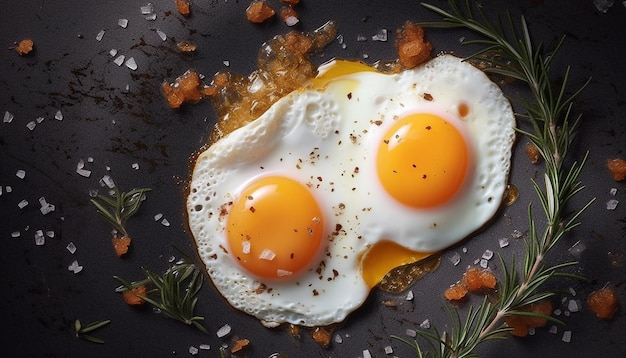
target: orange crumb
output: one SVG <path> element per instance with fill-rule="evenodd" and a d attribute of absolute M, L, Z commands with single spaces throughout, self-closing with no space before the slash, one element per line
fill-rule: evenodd
<path fill-rule="evenodd" d="M 280 16 L 282 21 L 289 26 L 291 26 L 295 25 L 298 21 L 298 15 L 294 8 L 290 6 L 283 6 L 280 12 Z"/>
<path fill-rule="evenodd" d="M 485 289 L 495 289 L 497 281 L 493 273 L 487 270 L 482 270 L 476 267 L 468 267 L 463 277 L 462 282 L 466 287 L 469 291 L 475 293 L 483 291 Z"/>
<path fill-rule="evenodd" d="M 174 83 L 164 82 L 161 87 L 162 92 L 166 98 L 170 108 L 176 109 L 181 107 L 183 103 L 188 102 L 196 103 L 202 99 L 202 94 L 200 90 L 201 83 L 198 73 L 192 70 L 188 70 L 181 76 L 176 79 Z"/>
<path fill-rule="evenodd" d="M 626 161 L 620 158 L 616 159 L 611 159 L 607 160 L 607 166 L 611 173 L 615 181 L 621 181 L 625 179 L 626 179 Z"/>
<path fill-rule="evenodd" d="M 294 31 L 292 31 L 283 36 L 278 39 L 284 46 L 287 50 L 296 54 L 303 55 L 309 53 L 313 49 L 314 45 L 313 41 L 308 37 L 302 33 Z"/>
<path fill-rule="evenodd" d="M 115 251 L 118 257 L 120 257 L 124 255 L 128 252 L 130 244 L 131 244 L 131 238 L 127 236 L 121 236 L 115 235 L 112 239 L 112 243 Z"/>
<path fill-rule="evenodd" d="M 505 317 L 505 321 L 508 327 L 513 329 L 510 334 L 517 337 L 524 337 L 528 335 L 528 329 L 532 327 L 544 327 L 547 323 L 547 319 L 545 318 L 525 316 L 519 316 L 514 315 Z M 547 316 L 551 315 L 553 309 L 552 302 L 545 298 L 544 300 L 534 303 L 523 308 L 520 310 L 527 312 L 531 312 L 541 314 Z"/>
<path fill-rule="evenodd" d="M 231 349 L 231 353 L 235 353 L 242 350 L 244 348 L 249 345 L 249 340 L 247 339 L 239 339 L 234 342 L 232 347 Z"/>
<path fill-rule="evenodd" d="M 265 21 L 275 15 L 275 11 L 266 1 L 262 0 L 253 0 L 246 10 L 246 14 L 247 18 L 250 22 L 257 23 L 261 23 Z"/>
<path fill-rule="evenodd" d="M 26 38 L 19 42 L 19 43 L 15 48 L 16 52 L 20 55 L 26 55 L 30 53 L 33 49 L 34 43 L 32 39 Z"/>
<path fill-rule="evenodd" d="M 424 31 L 422 27 L 414 23 L 407 21 L 402 28 L 397 30 L 397 35 L 396 46 L 398 53 L 398 59 L 401 66 L 406 69 L 414 68 L 420 64 L 425 62 L 431 58 L 430 53 L 432 50 L 432 44 L 424 39 Z"/>
<path fill-rule="evenodd" d="M 177 43 L 177 47 L 178 51 L 186 53 L 193 52 L 195 52 L 197 48 L 197 45 L 191 42 L 187 41 L 182 41 Z"/>
<path fill-rule="evenodd" d="M 330 342 L 330 332 L 323 328 L 319 327 L 317 327 L 314 331 L 311 337 L 315 340 L 314 341 L 321 345 L 323 348 L 327 348 L 329 346 Z"/>
<path fill-rule="evenodd" d="M 445 298 L 450 301 L 459 301 L 463 299 L 467 296 L 468 292 L 467 288 L 461 283 L 456 283 L 451 286 L 447 289 L 445 290 L 444 294 L 444 298 Z"/>
<path fill-rule="evenodd" d="M 528 158 L 531 164 L 535 164 L 539 162 L 540 154 L 539 150 L 535 144 L 529 142 L 529 143 L 526 144 L 525 151 Z"/>
<path fill-rule="evenodd" d="M 614 315 L 617 311 L 619 307 L 619 302 L 618 298 L 613 289 L 608 287 L 592 292 L 589 296 L 587 302 L 592 312 L 599 318 L 608 320 L 612 319 Z"/>
<path fill-rule="evenodd" d="M 139 296 L 147 296 L 147 287 L 143 285 L 131 289 L 131 290 L 123 292 L 123 298 L 125 302 L 129 305 L 141 305 L 146 302 Z"/>
<path fill-rule="evenodd" d="M 177 11 L 184 16 L 189 16 L 190 14 L 190 2 L 187 0 L 175 0 Z"/>
<path fill-rule="evenodd" d="M 294 5 L 298 4 L 300 0 L 281 0 L 283 3 L 291 5 Z"/>

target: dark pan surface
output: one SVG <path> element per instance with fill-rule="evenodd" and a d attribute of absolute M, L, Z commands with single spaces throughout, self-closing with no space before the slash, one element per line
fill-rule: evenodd
<path fill-rule="evenodd" d="M 426 319 L 445 330 L 448 321 L 440 293 L 459 278 L 466 267 L 488 249 L 503 253 L 504 258 L 521 257 L 522 241 L 512 239 L 509 246 L 500 250 L 498 239 L 527 229 L 527 204 L 533 201 L 536 214 L 541 212 L 529 179 L 541 178 L 542 167 L 529 164 L 522 150 L 527 140 L 519 137 L 510 181 L 521 189 L 520 198 L 513 206 L 503 209 L 486 229 L 444 253 L 440 269 L 413 286 L 414 300 L 374 290 L 365 304 L 335 331 L 344 341 L 324 350 L 305 333 L 298 340 L 283 329 L 268 330 L 251 317 L 231 309 L 207 280 L 199 296 L 198 314 L 204 316 L 209 335 L 157 315 L 147 307 L 138 309 L 125 305 L 115 290 L 114 274 L 131 280 L 141 278 L 141 266 L 161 272 L 174 252 L 172 245 L 195 255 L 183 214 L 184 186 L 190 167 L 189 157 L 206 142 L 215 116 L 208 102 L 170 111 L 159 91 L 160 83 L 193 68 L 209 77 L 229 63 L 228 69 L 245 75 L 255 68 L 257 48 L 267 39 L 290 30 L 277 19 L 261 26 L 248 23 L 244 16 L 247 0 L 194 1 L 189 19 L 177 14 L 173 0 L 153 0 L 157 20 L 147 21 L 139 10 L 147 1 L 64 1 L 26 0 L 3 6 L 0 22 L 0 116 L 7 111 L 15 116 L 10 123 L 0 122 L 0 249 L 1 355 L 7 357 L 144 357 L 191 356 L 188 348 L 208 344 L 212 349 L 199 351 L 198 357 L 218 356 L 218 347 L 235 337 L 248 338 L 251 344 L 242 356 L 267 357 L 278 351 L 290 357 L 359 357 L 367 349 L 375 357 L 385 356 L 384 347 L 391 346 L 397 356 L 412 357 L 411 350 L 389 336 L 403 336 Z M 587 277 L 585 282 L 558 280 L 553 283 L 565 291 L 554 299 L 567 326 L 541 328 L 532 337 L 497 341 L 480 347 L 477 353 L 486 357 L 521 357 L 626 356 L 626 322 L 622 310 L 609 322 L 596 319 L 584 304 L 588 293 L 609 283 L 616 285 L 621 302 L 626 302 L 626 184 L 614 182 L 605 167 L 606 159 L 625 156 L 626 116 L 626 61 L 626 9 L 619 0 L 604 14 L 596 9 L 592 1 L 482 1 L 482 7 L 491 16 L 510 9 L 515 19 L 524 14 L 536 41 L 551 49 L 566 35 L 554 78 L 559 81 L 566 66 L 572 66 L 571 84 L 580 85 L 590 76 L 593 80 L 574 107 L 584 117 L 572 158 L 580 159 L 588 149 L 590 158 L 581 176 L 587 188 L 573 201 L 573 210 L 595 196 L 596 202 L 581 216 L 582 224 L 556 247 L 548 261 L 553 263 L 576 259 L 581 261 L 573 272 Z M 319 63 L 334 57 L 374 60 L 394 58 L 393 33 L 405 20 L 437 20 L 416 1 L 363 1 L 301 0 L 299 30 L 310 31 L 331 19 L 336 20 L 346 47 L 335 41 L 313 59 Z M 135 239 L 129 256 L 120 260 L 111 249 L 108 225 L 98 217 L 89 201 L 89 190 L 102 189 L 98 180 L 108 173 L 122 188 L 149 187 L 153 189 L 138 215 L 128 222 Z M 426 33 L 437 51 L 451 51 L 467 56 L 473 49 L 461 46 L 459 39 L 473 36 L 462 30 L 431 30 Z M 93 333 L 107 343 L 98 345 L 74 338 L 73 321 L 78 318 L 85 323 L 109 318 L 112 324 Z M 26 36 L 35 39 L 35 52 L 21 57 L 7 48 Z M 115 65 L 109 51 L 113 49 L 136 60 L 137 70 Z M 198 43 L 198 52 L 188 56 L 175 52 L 175 43 L 186 38 Z M 516 99 L 526 94 L 522 86 L 506 86 L 505 91 Z M 370 38 L 383 28 L 389 31 L 389 42 L 374 42 Z M 41 247 L 35 244 L 36 231 L 54 232 Z M 81 159 L 92 173 L 88 179 L 77 174 L 76 168 Z M 44 216 L 39 209 L 42 196 L 56 210 Z M 225 324 L 232 325 L 232 334 L 220 339 L 214 333 Z M 575 258 L 568 249 L 579 241 L 587 248 Z M 565 314 L 570 299 L 580 303 L 582 311 Z M 67 269 L 74 259 L 85 268 L 76 275 Z M 605 203 L 612 198 L 621 201 L 615 210 L 607 211 Z M 463 261 L 456 267 L 448 259 L 457 251 Z M 168 227 L 153 218 L 159 213 L 170 222 Z M 395 309 L 381 304 L 385 299 L 399 302 Z M 564 331 L 571 331 L 571 343 L 562 342 Z M 78 249 L 73 255 L 65 247 L 72 242 Z M 129 19 L 127 28 L 119 27 L 118 19 Z M 158 37 L 157 29 L 167 35 L 165 42 Z M 369 41 L 357 42 L 357 35 L 367 36 Z M 500 274 L 495 258 L 489 265 Z M 17 206 L 23 199 L 29 202 L 22 210 Z M 26 173 L 22 180 L 15 175 L 20 169 Z M 35 121 L 36 127 L 31 131 L 26 124 Z M 59 109 L 64 119 L 53 118 Z M 101 42 L 95 38 L 104 29 Z M 431 3 L 447 6 L 442 0 Z M 615 197 L 608 192 L 617 187 Z"/>

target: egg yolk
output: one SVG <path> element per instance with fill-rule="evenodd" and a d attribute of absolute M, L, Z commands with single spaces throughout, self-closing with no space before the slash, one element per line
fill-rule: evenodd
<path fill-rule="evenodd" d="M 321 251 L 323 232 L 323 224 L 322 213 L 313 195 L 306 187 L 294 180 L 279 176 L 268 176 L 256 180 L 245 188 L 238 199 L 231 206 L 227 221 L 227 237 L 231 254 L 242 267 L 257 277 L 269 279 L 289 279 L 308 267 Z"/>
<path fill-rule="evenodd" d="M 369 287 L 372 288 L 382 281 L 384 276 L 393 269 L 400 266 L 416 262 L 430 256 L 432 253 L 421 252 L 413 251 L 391 241 L 382 241 L 377 243 L 367 250 L 361 258 L 361 275 Z"/>
<path fill-rule="evenodd" d="M 421 209 L 430 208 L 444 204 L 455 195 L 463 184 L 469 165 L 469 150 L 463 136 L 453 124 L 438 115 L 429 113 L 414 113 L 401 118 L 386 132 L 378 149 L 377 158 L 377 168 L 379 180 L 387 193 L 397 201 L 410 207 Z"/>

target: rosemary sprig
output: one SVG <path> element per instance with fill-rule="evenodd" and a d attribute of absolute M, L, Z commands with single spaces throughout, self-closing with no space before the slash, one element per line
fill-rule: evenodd
<path fill-rule="evenodd" d="M 136 295 L 158 309 L 166 316 L 184 323 L 188 325 L 192 325 L 204 333 L 209 333 L 206 329 L 200 322 L 204 320 L 204 317 L 195 315 L 195 310 L 198 300 L 197 295 L 201 288 L 203 281 L 203 277 L 195 264 L 183 261 L 171 266 L 161 275 L 159 275 L 147 269 L 143 269 L 147 277 L 143 280 L 130 283 L 117 276 L 113 277 L 123 285 L 116 288 L 116 292 L 124 292 L 140 286 L 145 285 L 149 287 L 147 295 Z"/>
<path fill-rule="evenodd" d="M 79 319 L 76 319 L 74 323 L 75 336 L 93 343 L 104 344 L 104 340 L 101 339 L 88 334 L 89 333 L 95 330 L 105 326 L 109 324 L 111 320 L 96 321 L 83 326 Z"/>
<path fill-rule="evenodd" d="M 552 265 L 546 264 L 546 256 L 565 235 L 580 224 L 578 218 L 593 200 L 571 214 L 565 211 L 570 200 L 584 188 L 579 179 L 587 154 L 582 161 L 569 164 L 565 162 L 579 124 L 580 116 L 572 116 L 573 101 L 587 85 L 589 80 L 570 96 L 566 95 L 570 70 L 568 66 L 561 87 L 553 88 L 550 78 L 551 64 L 563 43 L 564 37 L 552 52 L 544 57 L 542 45 L 534 47 L 525 18 L 521 18 L 521 30 L 516 27 L 511 17 L 507 12 L 506 31 L 500 20 L 492 22 L 486 18 L 479 7 L 472 7 L 468 0 L 462 8 L 453 0 L 448 0 L 450 12 L 429 4 L 421 4 L 426 8 L 442 16 L 444 21 L 419 24 L 426 27 L 453 28 L 466 28 L 480 35 L 480 39 L 463 42 L 482 45 L 482 49 L 467 58 L 487 61 L 493 64 L 484 71 L 518 79 L 528 84 L 532 94 L 532 101 L 521 101 L 526 114 L 516 114 L 530 123 L 532 131 L 517 130 L 535 144 L 545 162 L 544 189 L 533 179 L 533 183 L 546 218 L 546 228 L 538 230 L 530 204 L 528 208 L 529 231 L 523 263 L 518 277 L 515 260 L 509 265 L 499 256 L 504 273 L 503 282 L 500 286 L 498 299 L 494 304 L 486 299 L 478 306 L 470 308 L 465 321 L 461 320 L 459 312 L 448 308 L 454 323 L 450 332 L 439 332 L 435 327 L 434 332 L 419 331 L 436 357 L 474 357 L 477 345 L 489 340 L 507 337 L 502 334 L 510 330 L 504 323 L 505 316 L 521 315 L 545 318 L 558 322 L 554 318 L 531 312 L 523 311 L 523 307 L 550 297 L 556 293 L 544 289 L 544 284 L 554 277 L 577 277 L 561 271 L 578 263 L 568 262 Z M 418 358 L 427 354 L 417 341 L 409 342 L 402 338 L 394 337 L 414 348 Z"/>
<path fill-rule="evenodd" d="M 137 188 L 133 189 L 128 192 L 122 192 L 114 185 L 112 196 L 108 196 L 100 194 L 94 199 L 90 199 L 91 203 L 95 206 L 98 213 L 108 222 L 113 226 L 113 228 L 123 236 L 129 236 L 125 227 L 126 221 L 138 211 L 143 200 L 145 200 L 145 193 L 152 189 L 146 188 Z"/>

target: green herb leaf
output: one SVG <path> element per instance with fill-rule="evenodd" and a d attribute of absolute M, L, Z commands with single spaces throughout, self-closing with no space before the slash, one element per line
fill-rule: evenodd
<path fill-rule="evenodd" d="M 105 343 L 104 340 L 87 334 L 98 329 L 103 327 L 109 324 L 111 320 L 97 321 L 90 323 L 85 326 L 82 325 L 79 319 L 76 319 L 74 322 L 75 336 L 90 342 L 95 343 L 101 344 Z"/>

